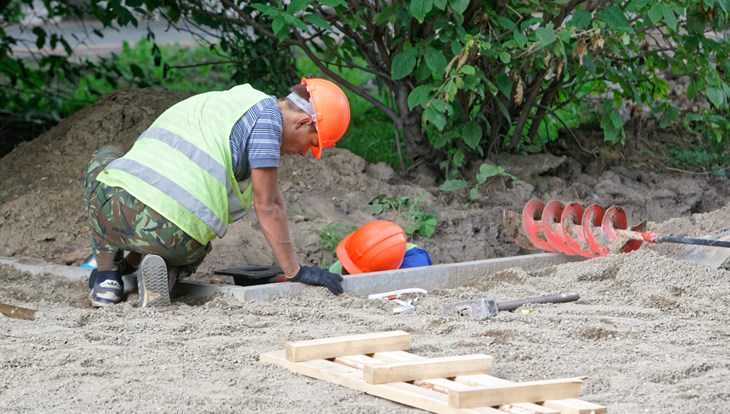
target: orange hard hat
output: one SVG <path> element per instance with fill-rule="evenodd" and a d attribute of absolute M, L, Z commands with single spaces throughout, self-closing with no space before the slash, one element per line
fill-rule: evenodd
<path fill-rule="evenodd" d="M 314 112 L 318 134 L 318 146 L 311 148 L 315 158 L 319 159 L 321 156 L 322 149 L 335 146 L 337 142 L 344 134 L 349 126 L 350 118 L 350 110 L 349 103 L 344 93 L 340 87 L 328 80 L 316 78 L 302 78 L 301 83 L 307 87 Z"/>
<path fill-rule="evenodd" d="M 398 269 L 403 261 L 407 244 L 406 234 L 402 228 L 393 222 L 382 220 L 376 220 L 362 226 L 344 238 L 337 247 L 336 252 L 338 258 L 347 272 L 351 274 L 365 273 L 369 272 Z"/>

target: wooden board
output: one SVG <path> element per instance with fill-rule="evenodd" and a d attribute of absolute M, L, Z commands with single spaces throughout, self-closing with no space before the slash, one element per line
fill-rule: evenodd
<path fill-rule="evenodd" d="M 449 403 L 452 407 L 461 408 L 467 408 L 483 406 L 491 406 L 505 404 L 513 402 L 540 402 L 552 399 L 576 398 L 581 394 L 582 378 L 569 378 L 565 379 L 538 381 L 475 387 L 471 390 L 455 391 L 449 391 Z"/>
<path fill-rule="evenodd" d="M 411 337 L 409 333 L 402 331 L 383 332 L 304 341 L 290 342 L 286 344 L 286 359 L 293 362 L 332 358 L 339 356 L 362 354 L 371 354 L 377 352 L 402 350 L 411 349 Z"/>
<path fill-rule="evenodd" d="M 379 384 L 393 382 L 446 377 L 461 375 L 489 373 L 491 369 L 492 357 L 480 354 L 476 355 L 434 358 L 419 361 L 397 362 L 384 362 L 377 365 L 365 366 L 364 371 L 364 380 L 371 384 Z"/>
<path fill-rule="evenodd" d="M 315 360 L 295 363 L 287 360 L 284 351 L 272 351 L 260 355 L 260 361 L 281 365 L 294 372 L 333 383 L 406 405 L 435 413 L 454 414 L 505 414 L 496 409 L 488 407 L 482 407 L 475 409 L 455 409 L 448 406 L 448 395 L 404 382 L 399 382 L 387 384 L 369 384 L 362 379 L 363 374 L 361 370 L 331 361 L 325 360 Z"/>
<path fill-rule="evenodd" d="M 427 358 L 402 351 L 410 348 L 410 335 L 402 331 L 386 332 L 288 343 L 285 350 L 269 352 L 260 355 L 260 361 L 277 364 L 297 373 L 326 381 L 410 406 L 437 413 L 460 414 L 464 413 L 511 414 L 607 414 L 605 407 L 578 399 L 583 378 L 574 378 L 516 383 L 481 373 L 490 371 L 492 358 L 483 354 L 440 358 Z"/>

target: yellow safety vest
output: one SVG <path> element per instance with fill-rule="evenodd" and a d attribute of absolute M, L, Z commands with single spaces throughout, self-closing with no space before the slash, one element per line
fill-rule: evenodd
<path fill-rule="evenodd" d="M 242 217 L 250 209 L 252 196 L 252 185 L 242 194 L 234 175 L 230 149 L 230 134 L 236 122 L 252 107 L 269 96 L 246 84 L 224 91 L 203 93 L 179 102 L 167 110 L 139 137 L 130 151 L 122 158 L 112 161 L 96 179 L 110 186 L 120 187 L 176 225 L 201 244 L 206 244 L 217 236 L 224 237 L 228 224 Z"/>

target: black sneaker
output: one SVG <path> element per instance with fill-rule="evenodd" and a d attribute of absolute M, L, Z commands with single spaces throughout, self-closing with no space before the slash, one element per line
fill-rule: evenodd
<path fill-rule="evenodd" d="M 136 278 L 136 273 L 138 269 L 129 265 L 126 259 L 122 259 L 118 264 L 118 268 L 120 273 L 123 277 L 130 275 L 130 277 Z M 88 279 L 88 285 L 89 289 L 92 289 L 95 283 L 98 276 L 98 271 L 96 267 L 94 267 L 91 272 Z"/>
<path fill-rule="evenodd" d="M 160 256 L 154 255 L 146 255 L 141 262 L 137 274 L 139 297 L 138 307 L 161 307 L 171 305 L 170 291 L 167 268 L 165 262 Z"/>
<path fill-rule="evenodd" d="M 111 278 L 112 279 L 95 280 L 91 291 L 89 297 L 92 307 L 100 307 L 117 304 L 124 300 L 124 287 L 122 282 Z"/>

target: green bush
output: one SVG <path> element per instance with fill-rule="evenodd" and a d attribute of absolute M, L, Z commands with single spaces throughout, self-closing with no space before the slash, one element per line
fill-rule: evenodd
<path fill-rule="evenodd" d="M 443 179 L 478 182 L 478 177 L 467 177 L 465 171 L 479 171 L 482 163 L 498 164 L 502 152 L 537 152 L 548 141 L 560 139 L 559 129 L 596 121 L 602 128 L 606 142 L 625 143 L 623 108 L 629 105 L 648 115 L 652 123 L 661 127 L 683 126 L 707 138 L 709 146 L 722 144 L 730 130 L 729 87 L 730 45 L 725 39 L 730 13 L 730 0 L 630 0 L 626 1 L 508 0 L 407 0 L 403 2 L 332 0 L 294 0 L 287 2 L 233 0 L 226 3 L 226 13 L 221 13 L 218 2 L 140 0 L 132 2 L 113 0 L 73 6 L 62 2 L 44 2 L 51 17 L 92 15 L 108 26 L 138 24 L 137 16 L 155 14 L 175 25 L 184 23 L 207 33 L 217 33 L 216 46 L 233 64 L 232 82 L 253 79 L 256 87 L 281 93 L 304 69 L 295 60 L 296 52 L 304 53 L 321 76 L 329 77 L 350 91 L 354 119 L 369 128 L 347 137 L 342 144 L 369 148 L 374 141 L 373 153 L 405 147 L 399 155 L 425 165 L 441 167 Z M 11 79 L 0 95 L 11 103 L 18 91 L 39 91 L 57 78 L 76 84 L 80 77 L 66 56 L 45 57 L 33 68 L 8 53 L 11 41 L 0 26 L 0 73 Z M 55 94 L 36 94 L 20 104 L 30 112 L 53 113 Z M 62 37 L 33 28 L 37 46 L 68 45 Z M 381 111 L 399 131 L 400 138 L 366 108 L 353 95 Z M 17 10 L 7 7 L 0 12 L 0 24 L 17 22 Z M 129 66 L 132 77 L 145 78 L 142 66 Z M 675 79 L 687 85 L 686 90 L 674 91 Z M 35 7 L 33 0 L 17 0 L 20 4 Z M 162 57 L 152 54 L 157 65 Z"/>

